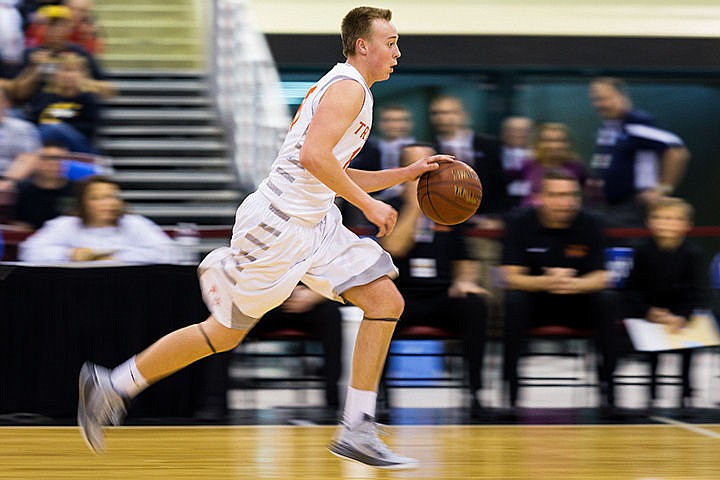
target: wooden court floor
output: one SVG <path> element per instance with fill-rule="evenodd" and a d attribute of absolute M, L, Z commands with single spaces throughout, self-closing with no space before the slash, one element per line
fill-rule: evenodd
<path fill-rule="evenodd" d="M 114 479 L 133 480 L 156 479 L 287 479 L 324 480 L 378 478 L 474 479 L 514 479 L 583 480 L 608 479 L 661 480 L 720 480 L 720 425 L 652 425 L 560 426 L 389 426 L 387 441 L 400 452 L 421 459 L 420 468 L 403 471 L 382 471 L 338 459 L 324 448 L 335 427 L 318 426 L 136 427 L 112 428 L 108 434 L 108 453 L 96 457 L 87 450 L 75 427 L 0 427 L 0 479 Z"/>

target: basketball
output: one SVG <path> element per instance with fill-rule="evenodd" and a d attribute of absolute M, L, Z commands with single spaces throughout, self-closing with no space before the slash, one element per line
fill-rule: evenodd
<path fill-rule="evenodd" d="M 441 163 L 437 170 L 426 172 L 420 176 L 417 191 L 417 197 L 422 212 L 434 222 L 444 225 L 453 225 L 458 224 L 468 219 L 475 213 L 481 202 L 483 191 L 479 177 L 471 167 L 461 161 L 455 161 L 448 163 Z"/>

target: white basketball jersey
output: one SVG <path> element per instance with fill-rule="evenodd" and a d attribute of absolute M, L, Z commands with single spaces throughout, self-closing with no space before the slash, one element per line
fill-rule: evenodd
<path fill-rule="evenodd" d="M 346 168 L 354 156 L 360 151 L 368 137 L 372 122 L 373 97 L 361 74 L 351 64 L 345 63 L 336 65 L 309 90 L 298 110 L 267 178 L 259 185 L 258 190 L 286 214 L 315 224 L 321 221 L 333 204 L 336 194 L 301 165 L 299 161 L 299 155 L 305 139 L 309 125 L 322 97 L 329 86 L 338 81 L 352 78 L 365 88 L 365 99 L 361 110 L 332 151 L 342 168 Z"/>

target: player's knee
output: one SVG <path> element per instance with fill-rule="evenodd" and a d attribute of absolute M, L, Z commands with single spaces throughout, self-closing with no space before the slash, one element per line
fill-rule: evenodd
<path fill-rule="evenodd" d="M 395 291 L 388 297 L 387 302 L 384 306 L 385 314 L 384 312 L 381 316 L 388 318 L 395 318 L 400 319 L 405 307 L 405 300 L 399 292 Z"/>
<path fill-rule="evenodd" d="M 400 295 L 398 294 L 399 299 L 398 299 L 396 307 L 397 309 L 397 318 L 400 318 L 405 308 L 405 302 L 404 298 Z"/>
<path fill-rule="evenodd" d="M 207 320 L 199 324 L 206 341 L 213 352 L 222 352 L 234 349 L 244 338 L 249 330 L 244 330 L 230 328 L 223 325 L 218 322 L 212 317 Z"/>
<path fill-rule="evenodd" d="M 404 299 L 400 293 L 389 278 L 385 277 L 369 286 L 357 287 L 357 289 L 348 291 L 345 296 L 347 300 L 362 309 L 366 318 L 399 318 L 403 312 L 405 305 Z"/>
<path fill-rule="evenodd" d="M 247 330 L 239 330 L 232 328 L 230 328 L 219 337 L 213 340 L 213 344 L 218 352 L 226 352 L 232 350 L 240 344 L 247 334 Z"/>
<path fill-rule="evenodd" d="M 226 333 L 223 335 L 212 339 L 213 346 L 217 352 L 223 352 L 232 350 L 238 346 L 246 335 L 247 331 L 243 330 L 237 330 L 231 329 L 231 331 Z"/>

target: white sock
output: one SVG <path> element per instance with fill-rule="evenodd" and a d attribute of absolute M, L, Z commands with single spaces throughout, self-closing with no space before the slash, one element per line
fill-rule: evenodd
<path fill-rule="evenodd" d="M 359 390 L 348 386 L 346 401 L 344 409 L 344 423 L 352 429 L 363 420 L 366 414 L 374 418 L 375 417 L 377 392 L 371 391 Z"/>
<path fill-rule="evenodd" d="M 148 382 L 140 373 L 137 368 L 135 360 L 135 355 L 127 361 L 113 369 L 110 375 L 110 379 L 113 386 L 120 394 L 128 398 L 133 398 L 149 386 Z"/>

